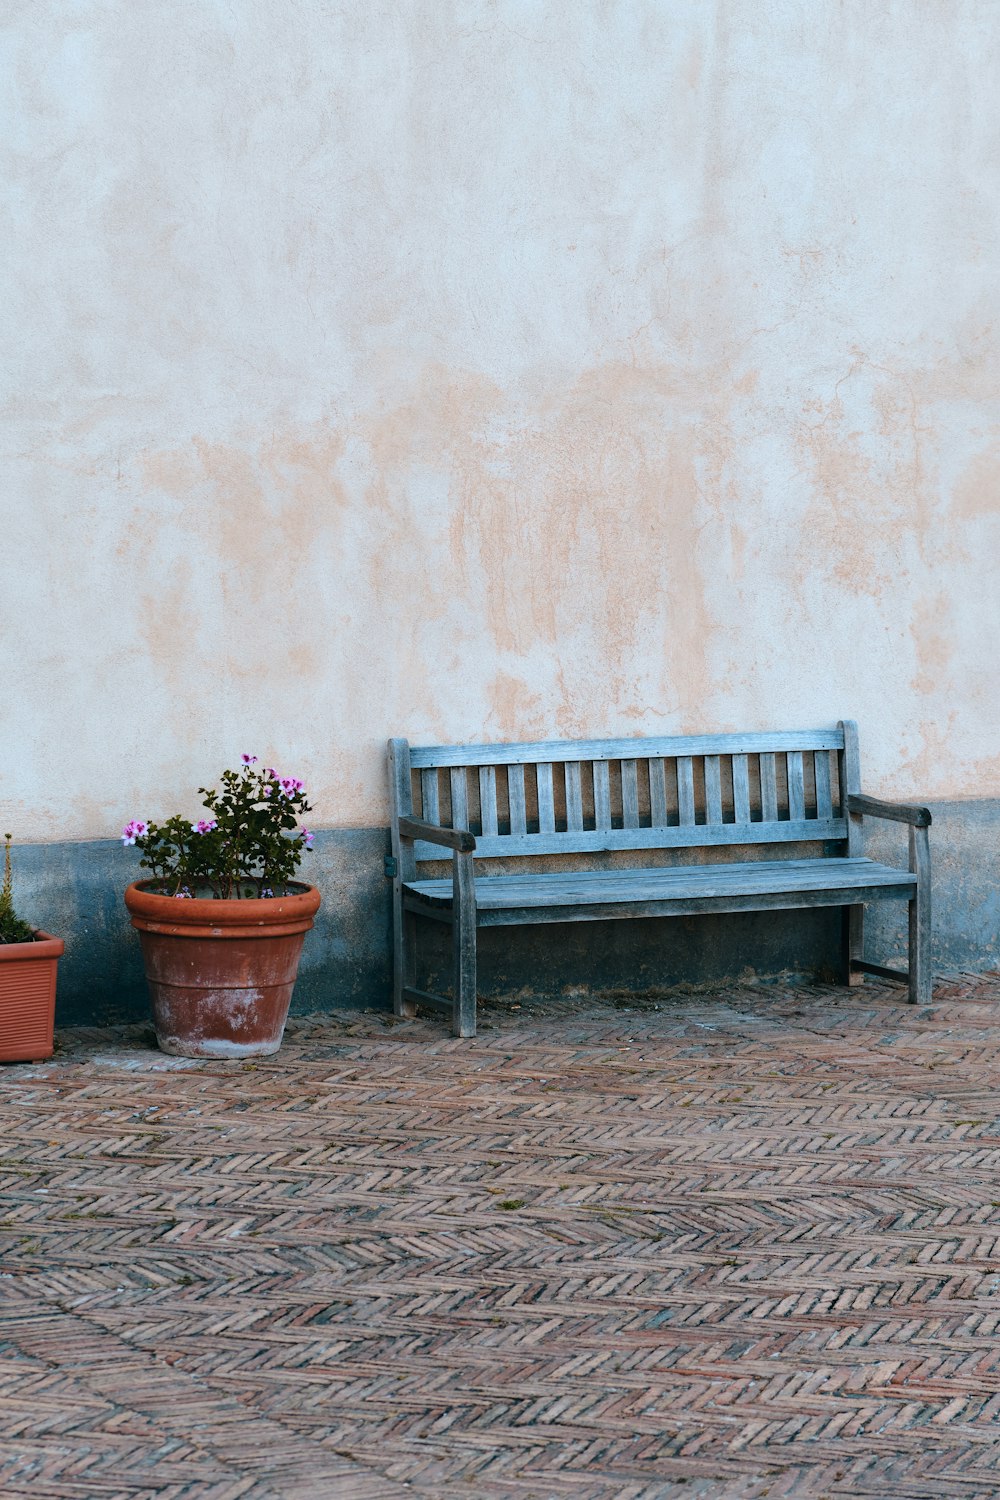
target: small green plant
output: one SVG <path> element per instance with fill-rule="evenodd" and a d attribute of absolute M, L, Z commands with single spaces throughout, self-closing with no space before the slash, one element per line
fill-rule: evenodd
<path fill-rule="evenodd" d="M 0 893 L 0 943 L 9 944 L 33 941 L 35 932 L 30 925 L 17 916 L 14 909 L 12 892 L 11 833 L 5 833 L 4 878 Z"/>
<path fill-rule="evenodd" d="M 221 790 L 198 788 L 210 816 L 193 822 L 176 814 L 163 824 L 131 820 L 122 831 L 122 844 L 135 846 L 143 852 L 142 867 L 150 870 L 161 893 L 179 898 L 241 899 L 282 896 L 293 878 L 304 852 L 312 848 L 314 834 L 299 823 L 300 816 L 311 810 L 301 780 L 281 776 L 272 768 L 254 769 L 258 758 L 244 753 L 240 770 L 225 770 L 221 777 Z"/>

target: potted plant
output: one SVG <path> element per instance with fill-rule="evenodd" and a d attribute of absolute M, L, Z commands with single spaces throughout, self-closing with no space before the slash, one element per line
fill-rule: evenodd
<path fill-rule="evenodd" d="M 12 893 L 11 833 L 5 836 L 3 885 L 0 889 L 0 1061 L 40 1061 L 52 1056 L 54 1017 L 58 960 L 64 950 L 64 941 L 31 926 L 15 914 Z"/>
<path fill-rule="evenodd" d="M 301 781 L 257 765 L 257 757 L 243 754 L 241 768 L 222 772 L 220 790 L 199 788 L 208 816 L 193 822 L 176 815 L 162 824 L 133 820 L 122 830 L 123 843 L 142 850 L 141 864 L 153 877 L 129 885 L 124 900 L 141 941 L 158 1045 L 167 1053 L 191 1057 L 244 1058 L 275 1053 L 280 1046 L 304 937 L 321 902 L 317 888 L 293 880 L 304 852 L 312 847 L 313 834 L 299 822 L 310 807 Z"/>

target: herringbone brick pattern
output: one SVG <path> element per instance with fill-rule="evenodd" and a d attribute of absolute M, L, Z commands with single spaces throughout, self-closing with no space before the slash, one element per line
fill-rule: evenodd
<path fill-rule="evenodd" d="M 453 1041 L 437 1023 L 344 1013 L 294 1022 L 282 1053 L 257 1065 L 183 1062 L 152 1051 L 141 1030 L 64 1033 L 53 1063 L 0 1070 L 0 1495 L 34 1500 L 451 1496 L 636 1500 L 658 1497 L 1000 1497 L 1000 977 L 939 984 L 932 1007 L 914 1012 L 894 987 L 770 989 L 488 1007 L 475 1041 Z"/>

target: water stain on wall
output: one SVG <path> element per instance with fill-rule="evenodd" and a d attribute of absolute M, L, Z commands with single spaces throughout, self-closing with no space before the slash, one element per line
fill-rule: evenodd
<path fill-rule="evenodd" d="M 503 395 L 481 380 L 429 369 L 416 396 L 378 419 L 369 437 L 380 476 L 372 502 L 387 509 L 382 544 L 373 556 L 372 584 L 388 601 L 404 581 L 400 555 L 411 565 L 404 582 L 419 590 L 419 613 L 452 627 L 425 668 L 432 681 L 453 670 L 464 672 L 471 708 L 481 716 L 484 684 L 490 684 L 489 734 L 518 737 L 543 698 L 546 733 L 582 733 L 671 713 L 679 724 L 698 716 L 714 624 L 704 594 L 701 534 L 706 518 L 691 427 L 676 410 L 680 382 L 673 372 L 609 365 L 520 399 Z M 441 504 L 422 511 L 405 481 L 415 461 L 441 480 Z"/>
<path fill-rule="evenodd" d="M 665 364 L 609 362 L 563 380 L 538 373 L 511 390 L 480 374 L 430 365 L 387 382 L 381 406 L 337 419 L 190 443 L 144 456 L 143 497 L 121 546 L 126 560 L 172 536 L 143 611 L 143 646 L 184 716 L 198 713 L 192 679 L 217 681 L 229 724 L 271 724 L 318 791 L 318 823 L 365 826 L 385 818 L 384 739 L 395 732 L 420 740 L 491 739 L 697 730 L 777 723 L 768 639 L 783 608 L 781 662 L 798 661 L 803 600 L 819 598 L 808 631 L 854 598 L 878 621 L 902 596 L 916 599 L 905 626 L 915 703 L 928 702 L 955 664 L 955 635 L 942 590 L 926 594 L 933 475 L 912 385 L 856 355 L 832 394 L 812 399 L 788 435 L 805 479 L 804 499 L 774 524 L 765 496 L 750 496 L 735 460 L 746 432 L 767 421 L 755 371 L 687 370 Z M 937 714 L 935 727 L 912 732 L 900 764 L 907 779 L 937 789 L 953 723 Z M 987 515 L 995 503 L 985 456 L 955 486 L 955 514 Z M 986 762 L 975 759 L 946 780 L 948 795 L 973 795 Z M 734 701 L 750 705 L 731 722 Z"/>

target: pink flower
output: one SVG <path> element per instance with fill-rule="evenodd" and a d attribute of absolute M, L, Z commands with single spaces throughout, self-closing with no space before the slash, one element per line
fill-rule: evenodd
<path fill-rule="evenodd" d="M 148 824 L 142 821 L 134 820 L 128 823 L 122 831 L 121 837 L 123 844 L 127 846 L 135 844 L 138 837 L 142 837 L 148 831 Z"/>
<path fill-rule="evenodd" d="M 243 753 L 241 756 L 242 763 L 247 767 L 257 762 L 256 756 Z"/>
<path fill-rule="evenodd" d="M 261 795 L 266 798 L 270 797 L 272 793 L 272 789 L 269 785 L 262 788 Z"/>
<path fill-rule="evenodd" d="M 218 825 L 216 820 L 200 820 L 196 823 L 192 823 L 192 830 L 200 834 L 206 834 L 216 829 Z"/>
<path fill-rule="evenodd" d="M 312 849 L 314 838 L 314 833 L 302 826 L 299 830 L 299 834 L 306 849 Z"/>
<path fill-rule="evenodd" d="M 304 790 L 304 784 L 301 780 L 291 777 L 282 777 L 279 783 L 283 795 L 288 798 Z"/>
<path fill-rule="evenodd" d="M 266 769 L 264 773 L 270 780 L 275 781 L 279 780 L 277 771 L 272 767 Z"/>

